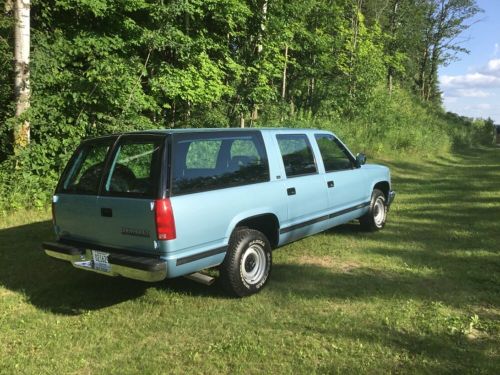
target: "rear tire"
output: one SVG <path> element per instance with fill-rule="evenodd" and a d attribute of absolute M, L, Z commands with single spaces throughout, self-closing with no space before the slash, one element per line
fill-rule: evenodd
<path fill-rule="evenodd" d="M 257 230 L 242 228 L 237 228 L 233 233 L 230 239 L 227 253 L 225 259 L 220 268 L 220 281 L 223 287 L 231 294 L 240 297 L 247 296 L 259 292 L 265 285 L 269 277 L 272 265 L 272 253 L 270 244 L 266 236 Z"/>
<path fill-rule="evenodd" d="M 370 231 L 376 231 L 380 230 L 385 226 L 387 215 L 387 209 L 386 198 L 383 192 L 377 189 L 373 189 L 370 206 L 368 213 L 363 216 L 359 219 L 361 225 L 363 229 Z"/>

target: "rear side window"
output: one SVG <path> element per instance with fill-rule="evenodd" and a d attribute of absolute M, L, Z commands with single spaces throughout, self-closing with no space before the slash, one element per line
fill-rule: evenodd
<path fill-rule="evenodd" d="M 306 134 L 278 134 L 277 138 L 287 177 L 291 177 L 317 173 L 317 170 L 312 149 Z"/>
<path fill-rule="evenodd" d="M 194 141 L 190 143 L 187 153 L 186 164 L 186 168 L 193 169 L 213 169 L 216 167 L 217 161 L 218 156 L 222 142 L 221 140 L 200 140 L 198 141 Z"/>
<path fill-rule="evenodd" d="M 323 161 L 326 172 L 338 171 L 352 169 L 353 167 L 353 163 L 347 152 L 339 141 L 332 136 L 327 134 L 316 134 L 315 137 L 322 156 Z"/>
<path fill-rule="evenodd" d="M 243 185 L 267 181 L 269 180 L 269 171 L 267 158 L 263 141 L 260 132 L 249 132 L 241 133 L 226 132 L 220 133 L 182 134 L 175 136 L 173 144 L 172 189 L 173 194 L 184 194 Z"/>
<path fill-rule="evenodd" d="M 102 143 L 86 144 L 80 147 L 76 154 L 70 161 L 71 164 L 68 173 L 64 180 L 61 192 L 68 193 L 97 195 L 107 154 L 112 144 L 110 142 L 106 143 Z"/>
<path fill-rule="evenodd" d="M 106 181 L 104 192 L 105 195 L 148 197 L 155 197 L 158 190 L 158 182 L 160 171 L 160 155 L 161 143 L 160 139 L 156 140 L 129 140 L 125 139 L 117 146 Z"/>

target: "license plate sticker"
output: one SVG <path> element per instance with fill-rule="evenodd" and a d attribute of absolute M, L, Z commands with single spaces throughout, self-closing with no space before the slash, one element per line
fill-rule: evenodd
<path fill-rule="evenodd" d="M 92 250 L 93 268 L 100 271 L 109 272 L 110 270 L 110 265 L 108 261 L 109 253 L 104 252 L 100 251 Z"/>

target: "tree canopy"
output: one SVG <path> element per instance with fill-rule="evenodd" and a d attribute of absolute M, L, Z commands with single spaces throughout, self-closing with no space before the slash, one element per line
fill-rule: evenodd
<path fill-rule="evenodd" d="M 465 52 L 456 36 L 470 26 L 471 19 L 479 10 L 474 0 L 111 0 L 31 0 L 32 51 L 30 64 L 31 104 L 25 115 L 31 123 L 31 142 L 27 156 L 19 155 L 13 162 L 13 129 L 20 120 L 15 117 L 15 96 L 13 92 L 13 14 L 10 0 L 4 0 L 6 5 L 0 16 L 0 160 L 24 168 L 32 174 L 55 177 L 78 142 L 85 137 L 122 131 L 154 128 L 250 126 L 274 124 L 288 124 L 301 119 L 313 119 L 353 121 L 381 101 L 376 94 L 415 96 L 420 104 L 439 110 L 441 101 L 437 78 L 438 67 L 450 62 L 458 52 Z"/>

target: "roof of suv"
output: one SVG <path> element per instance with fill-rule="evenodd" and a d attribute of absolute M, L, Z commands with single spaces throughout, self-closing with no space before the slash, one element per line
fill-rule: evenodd
<path fill-rule="evenodd" d="M 273 131 L 273 132 L 280 131 L 289 131 L 310 132 L 327 131 L 325 130 L 309 128 L 289 128 L 270 127 L 266 128 L 193 128 L 171 129 L 166 129 L 148 130 L 129 132 L 117 133 L 95 137 L 90 137 L 86 140 L 95 139 L 115 136 L 126 135 L 136 135 L 159 134 L 199 133 L 208 132 L 220 131 L 225 132 L 236 132 L 259 131 L 266 131 L 264 132 Z"/>

